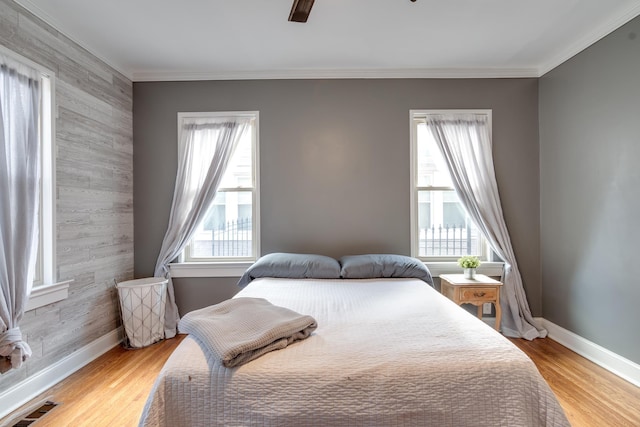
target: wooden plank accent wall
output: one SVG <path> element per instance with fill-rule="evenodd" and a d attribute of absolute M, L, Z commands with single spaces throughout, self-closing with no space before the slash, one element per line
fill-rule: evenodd
<path fill-rule="evenodd" d="M 133 278 L 133 179 L 132 82 L 65 36 L 11 0 L 0 0 L 0 44 L 56 72 L 56 160 L 57 198 L 56 202 L 57 280 L 71 280 L 68 299 L 26 313 L 20 327 L 34 354 L 21 369 L 7 372 L 0 377 L 0 393 L 118 327 L 120 323 L 114 282 Z"/>

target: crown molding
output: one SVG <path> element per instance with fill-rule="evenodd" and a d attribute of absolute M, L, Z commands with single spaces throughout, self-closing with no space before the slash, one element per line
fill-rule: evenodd
<path fill-rule="evenodd" d="M 536 68 L 511 69 L 489 68 L 443 68 L 441 69 L 329 69 L 307 70 L 267 70 L 245 71 L 209 72 L 138 71 L 133 73 L 133 81 L 137 82 L 152 81 L 183 81 L 206 80 L 248 80 L 271 79 L 399 79 L 414 78 L 418 79 L 425 78 L 443 79 L 474 78 L 519 78 L 538 77 Z"/>
<path fill-rule="evenodd" d="M 550 60 L 542 64 L 538 69 L 537 76 L 541 77 L 550 71 L 559 66 L 576 55 L 616 30 L 636 17 L 640 15 L 640 4 L 635 4 L 628 10 L 606 22 L 594 29 Z"/>

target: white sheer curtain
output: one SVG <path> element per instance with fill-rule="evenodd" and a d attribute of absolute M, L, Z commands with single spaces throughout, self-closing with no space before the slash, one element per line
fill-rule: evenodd
<path fill-rule="evenodd" d="M 19 327 L 33 284 L 38 245 L 38 224 L 40 165 L 40 144 L 38 135 L 40 91 L 40 73 L 0 54 L 0 287 L 0 356 L 10 359 L 12 369 L 19 368 L 32 353 L 28 344 L 24 341 Z"/>
<path fill-rule="evenodd" d="M 168 227 L 161 248 L 155 269 L 155 277 L 168 277 L 167 300 L 165 315 L 165 338 L 175 337 L 179 315 L 175 300 L 174 291 L 168 264 L 178 257 L 191 239 L 196 228 L 203 219 L 215 197 L 218 188 L 233 152 L 241 136 L 249 124 L 249 118 L 238 118 L 234 120 L 210 118 L 183 118 L 182 124 L 179 161 L 176 182 Z"/>
<path fill-rule="evenodd" d="M 529 339 L 546 336 L 547 331 L 538 326 L 532 317 L 503 215 L 493 164 L 490 122 L 488 114 L 466 114 L 453 113 L 449 114 L 427 115 L 426 122 L 445 158 L 456 192 L 469 215 L 488 241 L 492 249 L 505 263 L 502 281 L 501 305 L 503 312 L 501 328 L 504 335 Z"/>

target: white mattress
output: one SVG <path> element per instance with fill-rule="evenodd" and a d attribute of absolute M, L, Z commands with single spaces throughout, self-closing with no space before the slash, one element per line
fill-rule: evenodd
<path fill-rule="evenodd" d="M 315 317 L 319 327 L 311 337 L 234 369 L 225 368 L 219 361 L 203 352 L 197 342 L 188 336 L 171 356 L 157 379 L 140 420 L 140 426 L 443 426 L 569 426 L 566 418 L 555 397 L 529 358 L 495 330 L 445 298 L 422 281 L 411 279 L 331 280 L 256 279 L 237 296 L 263 297 L 273 303 Z"/>

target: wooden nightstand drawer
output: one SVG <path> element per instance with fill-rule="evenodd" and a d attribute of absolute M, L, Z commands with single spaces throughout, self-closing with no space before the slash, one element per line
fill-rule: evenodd
<path fill-rule="evenodd" d="M 464 288 L 460 289 L 460 299 L 466 301 L 495 301 L 497 298 L 497 293 L 498 291 L 495 287 L 489 288 L 473 287 L 475 288 Z"/>

